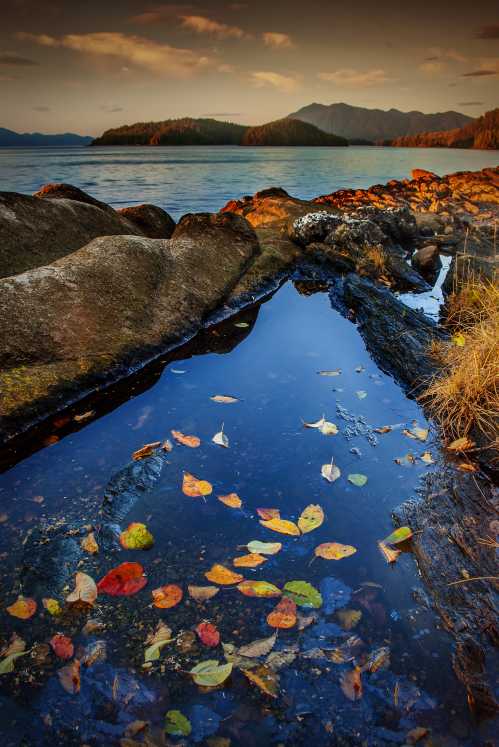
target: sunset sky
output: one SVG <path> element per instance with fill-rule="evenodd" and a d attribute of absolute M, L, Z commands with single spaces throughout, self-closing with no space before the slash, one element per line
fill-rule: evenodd
<path fill-rule="evenodd" d="M 182 116 L 208 116 L 252 125 L 278 118 L 314 101 L 327 104 L 340 101 L 372 108 L 433 111 L 452 109 L 476 116 L 498 105 L 499 75 L 499 12 L 495 1 L 404 3 L 399 0 L 359 0 L 349 3 L 289 0 L 238 2 L 210 0 L 156 4 L 131 0 L 89 0 L 79 3 L 68 0 L 3 0 L 0 33 L 0 125 L 17 131 L 72 132 L 94 135 L 120 124 Z"/>

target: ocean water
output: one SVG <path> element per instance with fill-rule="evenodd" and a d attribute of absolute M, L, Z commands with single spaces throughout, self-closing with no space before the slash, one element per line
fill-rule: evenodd
<path fill-rule="evenodd" d="M 296 197 L 311 198 L 343 188 L 363 188 L 390 180 L 410 177 L 411 170 L 416 167 L 432 170 L 441 175 L 461 170 L 475 170 L 499 164 L 499 151 L 479 151 L 452 149 L 414 149 L 353 146 L 346 148 L 272 148 L 212 147 L 194 147 L 0 148 L 0 190 L 32 193 L 48 182 L 68 182 L 117 207 L 147 202 L 161 206 L 176 219 L 188 212 L 217 211 L 229 200 L 272 186 L 280 186 Z"/>

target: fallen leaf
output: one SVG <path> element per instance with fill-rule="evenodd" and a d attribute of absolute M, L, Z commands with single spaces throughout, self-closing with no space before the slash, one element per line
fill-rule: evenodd
<path fill-rule="evenodd" d="M 252 540 L 247 545 L 247 549 L 252 553 L 260 554 L 265 555 L 273 555 L 278 553 L 282 548 L 282 544 L 278 543 L 262 542 L 258 540 Z"/>
<path fill-rule="evenodd" d="M 395 463 L 396 463 L 402 466 L 406 466 L 410 464 L 415 464 L 416 460 L 414 456 L 410 453 L 409 453 L 403 457 L 399 457 L 394 459 Z"/>
<path fill-rule="evenodd" d="M 191 735 L 192 726 L 189 720 L 178 710 L 169 710 L 165 716 L 165 724 L 164 728 L 165 732 L 171 736 L 178 737 Z"/>
<path fill-rule="evenodd" d="M 208 481 L 200 480 L 189 473 L 185 471 L 183 478 L 182 490 L 185 495 L 192 497 L 200 497 L 209 495 L 212 493 L 213 487 Z"/>
<path fill-rule="evenodd" d="M 314 551 L 315 556 L 330 560 L 340 560 L 356 553 L 356 548 L 352 546 L 330 541 L 329 543 L 323 543 L 317 546 Z"/>
<path fill-rule="evenodd" d="M 412 530 L 408 526 L 404 526 L 396 529 L 382 541 L 384 544 L 393 545 L 398 544 L 405 541 L 409 539 L 413 536 Z"/>
<path fill-rule="evenodd" d="M 281 590 L 273 584 L 269 582 L 261 580 L 245 580 L 238 584 L 237 588 L 243 595 L 251 597 L 258 597 L 269 598 L 276 597 L 281 595 Z"/>
<path fill-rule="evenodd" d="M 292 581 L 286 583 L 283 590 L 283 594 L 293 599 L 298 606 L 309 608 L 321 608 L 323 601 L 320 592 L 308 582 L 300 580 Z"/>
<path fill-rule="evenodd" d="M 348 609 L 339 609 L 336 613 L 341 625 L 344 630 L 350 630 L 354 628 L 358 623 L 362 617 L 362 612 L 358 610 Z"/>
<path fill-rule="evenodd" d="M 424 737 L 428 735 L 430 729 L 421 726 L 413 729 L 408 732 L 406 736 L 406 740 L 407 744 L 411 745 L 415 744 Z"/>
<path fill-rule="evenodd" d="M 473 473 L 479 471 L 479 467 L 478 465 L 471 462 L 461 462 L 457 464 L 457 467 L 460 471 Z"/>
<path fill-rule="evenodd" d="M 215 687 L 223 683 L 231 674 L 233 666 L 231 663 L 221 664 L 216 660 L 206 660 L 195 666 L 190 672 L 193 677 L 194 682 L 199 685 L 205 687 Z"/>
<path fill-rule="evenodd" d="M 256 511 L 260 518 L 267 520 L 276 519 L 274 518 L 280 519 L 280 510 L 277 508 L 257 508 Z"/>
<path fill-rule="evenodd" d="M 282 650 L 280 651 L 275 651 L 270 654 L 265 661 L 265 665 L 276 672 L 286 666 L 288 666 L 297 658 L 297 652 L 294 650 Z"/>
<path fill-rule="evenodd" d="M 171 433 L 174 439 L 179 443 L 187 447 L 196 448 L 200 446 L 201 442 L 199 438 L 195 436 L 190 435 L 186 435 L 179 431 L 175 430 L 171 430 Z"/>
<path fill-rule="evenodd" d="M 253 670 L 243 670 L 243 673 L 251 683 L 255 684 L 263 693 L 272 697 L 273 699 L 277 697 L 279 686 L 279 675 L 267 666 L 263 665 Z"/>
<path fill-rule="evenodd" d="M 26 620 L 32 617 L 35 613 L 37 609 L 37 604 L 35 600 L 30 598 L 26 598 L 21 595 L 19 595 L 15 603 L 5 608 L 11 616 L 21 619 Z"/>
<path fill-rule="evenodd" d="M 331 483 L 335 481 L 341 476 L 341 472 L 339 468 L 333 463 L 333 457 L 330 463 L 322 465 L 321 470 L 321 474 L 324 478 Z"/>
<path fill-rule="evenodd" d="M 221 425 L 221 430 L 214 435 L 211 441 L 216 444 L 225 448 L 229 448 L 229 439 L 225 434 L 223 430 L 224 424 Z"/>
<path fill-rule="evenodd" d="M 237 654 L 250 658 L 265 656 L 273 649 L 277 639 L 277 631 L 269 637 L 261 639 L 258 639 L 248 644 L 242 646 L 237 649 Z"/>
<path fill-rule="evenodd" d="M 429 451 L 425 451 L 420 457 L 423 462 L 427 464 L 434 464 L 435 462 L 430 452 Z"/>
<path fill-rule="evenodd" d="M 227 395 L 213 395 L 215 396 L 210 397 L 211 400 L 218 403 L 229 404 L 236 403 L 239 401 L 237 398 Z"/>
<path fill-rule="evenodd" d="M 356 392 L 356 396 L 361 400 L 367 397 L 367 392 L 363 390 L 359 390 L 357 391 Z"/>
<path fill-rule="evenodd" d="M 343 673 L 340 679 L 340 685 L 344 694 L 349 700 L 354 701 L 361 699 L 363 694 L 361 675 L 361 670 L 357 667 Z"/>
<path fill-rule="evenodd" d="M 14 632 L 8 644 L 4 647 L 0 653 L 1 658 L 0 663 L 0 675 L 13 672 L 15 667 L 15 662 L 18 658 L 27 654 L 25 641 Z"/>
<path fill-rule="evenodd" d="M 147 528 L 145 524 L 138 522 L 134 522 L 129 525 L 127 529 L 121 532 L 119 540 L 122 547 L 129 550 L 149 550 L 154 544 L 154 538 Z"/>
<path fill-rule="evenodd" d="M 168 609 L 177 605 L 181 601 L 183 594 L 182 588 L 174 584 L 168 584 L 151 591 L 154 606 L 160 609 Z"/>
<path fill-rule="evenodd" d="M 397 559 L 401 553 L 401 551 L 393 548 L 388 547 L 383 541 L 378 542 L 378 547 L 388 563 L 394 563 Z"/>
<path fill-rule="evenodd" d="M 300 530 L 303 534 L 310 532 L 321 526 L 324 520 L 324 513 L 322 507 L 317 504 L 310 504 L 304 509 L 299 518 L 297 523 Z"/>
<path fill-rule="evenodd" d="M 128 724 L 126 728 L 124 733 L 126 738 L 131 738 L 144 731 L 148 726 L 150 722 L 140 720 L 136 720 Z M 125 745 L 121 745 L 121 747 L 126 747 Z"/>
<path fill-rule="evenodd" d="M 172 452 L 173 448 L 173 445 L 169 439 L 166 439 L 163 443 L 161 447 L 162 450 L 167 453 Z"/>
<path fill-rule="evenodd" d="M 89 410 L 91 411 L 87 411 L 84 413 L 75 415 L 73 419 L 77 422 L 81 422 L 90 418 L 94 416 L 95 415 L 95 411 L 93 410 Z"/>
<path fill-rule="evenodd" d="M 81 547 L 87 552 L 91 554 L 96 554 L 99 550 L 99 546 L 92 531 L 88 535 L 81 540 Z"/>
<path fill-rule="evenodd" d="M 451 442 L 446 448 L 447 450 L 457 452 L 462 452 L 474 448 L 475 444 L 472 440 L 467 437 L 461 437 Z"/>
<path fill-rule="evenodd" d="M 253 568 L 258 566 L 267 561 L 267 558 L 259 554 L 253 553 L 252 553 L 234 558 L 233 563 L 234 567 L 246 567 Z"/>
<path fill-rule="evenodd" d="M 322 376 L 329 377 L 339 376 L 341 373 L 341 369 L 337 368 L 337 369 L 330 370 L 326 370 L 318 371 L 317 374 Z"/>
<path fill-rule="evenodd" d="M 106 642 L 102 640 L 98 640 L 93 642 L 87 646 L 81 659 L 81 664 L 87 667 L 91 667 L 98 662 L 105 661 L 107 656 L 107 649 Z"/>
<path fill-rule="evenodd" d="M 7 674 L 13 672 L 15 667 L 15 661 L 29 652 L 18 652 L 10 654 L 4 658 L 0 662 L 0 675 Z"/>
<path fill-rule="evenodd" d="M 317 429 L 324 435 L 335 435 L 338 433 L 338 429 L 336 425 L 326 420 L 324 414 L 321 419 L 315 422 L 310 423 L 306 422 L 303 422 L 303 426 L 307 428 L 313 429 Z"/>
<path fill-rule="evenodd" d="M 385 646 L 371 652 L 364 667 L 365 670 L 373 673 L 383 668 L 388 668 L 390 665 L 390 649 Z"/>
<path fill-rule="evenodd" d="M 130 596 L 140 591 L 147 583 L 147 579 L 144 573 L 143 567 L 138 563 L 128 562 L 124 562 L 110 571 L 98 582 L 97 586 L 98 592 L 102 591 L 112 596 Z"/>
<path fill-rule="evenodd" d="M 227 585 L 237 584 L 243 581 L 244 577 L 237 573 L 236 573 L 222 565 L 218 564 L 214 564 L 210 570 L 204 574 L 206 578 L 216 584 Z"/>
<path fill-rule="evenodd" d="M 200 639 L 203 644 L 209 647 L 214 647 L 219 645 L 220 639 L 220 634 L 216 627 L 212 623 L 206 622 L 200 622 L 196 628 L 196 632 Z"/>
<path fill-rule="evenodd" d="M 260 520 L 260 524 L 265 527 L 273 531 L 281 533 L 292 536 L 300 536 L 300 531 L 297 525 L 293 522 L 286 520 L 274 518 L 269 520 Z"/>
<path fill-rule="evenodd" d="M 57 656 L 62 659 L 69 659 L 73 657 L 74 653 L 74 646 L 70 638 L 62 634 L 55 634 L 50 641 L 50 645 L 56 655 Z"/>
<path fill-rule="evenodd" d="M 197 602 L 203 602 L 208 600 L 214 597 L 221 590 L 215 586 L 199 586 L 189 585 L 188 588 L 189 595 Z"/>
<path fill-rule="evenodd" d="M 159 659 L 161 649 L 168 643 L 172 642 L 172 630 L 161 620 L 157 625 L 153 633 L 149 634 L 145 641 L 147 646 L 144 653 L 144 661 L 149 662 L 154 661 Z"/>
<path fill-rule="evenodd" d="M 460 347 L 464 347 L 466 343 L 466 339 L 464 335 L 461 333 L 457 333 L 452 336 L 452 341 L 456 346 Z"/>
<path fill-rule="evenodd" d="M 60 683 L 64 690 L 70 694 L 78 694 L 80 691 L 80 660 L 75 659 L 66 665 L 58 671 L 58 676 Z"/>
<path fill-rule="evenodd" d="M 62 609 L 58 600 L 51 598 L 43 598 L 42 601 L 43 606 L 47 611 L 47 612 L 53 616 L 57 616 L 62 613 Z"/>
<path fill-rule="evenodd" d="M 87 574 L 78 571 L 75 576 L 75 590 L 66 597 L 66 602 L 71 603 L 81 601 L 90 604 L 94 603 L 98 594 L 98 588 L 96 585 L 94 580 Z"/>
<path fill-rule="evenodd" d="M 225 505 L 232 508 L 241 508 L 242 504 L 241 498 L 235 493 L 231 493 L 227 495 L 217 496 L 219 501 L 220 501 Z"/>
<path fill-rule="evenodd" d="M 271 611 L 267 617 L 267 624 L 272 627 L 282 629 L 288 629 L 294 627 L 297 621 L 296 608 L 296 603 L 291 597 L 283 597 L 272 612 Z"/>
<path fill-rule="evenodd" d="M 161 441 L 156 441 L 158 442 L 153 442 L 145 445 L 136 451 L 132 454 L 132 458 L 134 461 L 138 461 L 142 459 L 150 456 L 154 454 L 155 449 L 161 446 Z"/>
<path fill-rule="evenodd" d="M 366 484 L 368 480 L 367 476 L 357 473 L 353 473 L 355 474 L 349 474 L 347 478 L 349 482 L 358 487 L 362 487 Z"/>
<path fill-rule="evenodd" d="M 405 436 L 422 441 L 423 442 L 427 440 L 429 432 L 429 429 L 423 429 L 418 427 L 414 427 L 411 429 L 404 429 L 402 432 Z"/>
<path fill-rule="evenodd" d="M 89 619 L 85 624 L 82 630 L 83 635 L 88 636 L 98 632 L 102 632 L 106 628 L 105 623 L 99 620 L 95 619 Z"/>
<path fill-rule="evenodd" d="M 383 427 L 375 428 L 374 427 L 374 431 L 377 433 L 381 434 L 385 434 L 392 431 L 392 427 L 390 426 L 381 426 Z"/>

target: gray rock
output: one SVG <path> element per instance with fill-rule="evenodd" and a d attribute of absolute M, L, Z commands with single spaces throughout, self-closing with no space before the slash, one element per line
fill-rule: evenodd
<path fill-rule="evenodd" d="M 300 217 L 295 220 L 291 224 L 288 231 L 289 238 L 299 245 L 305 247 L 309 244 L 315 242 L 322 242 L 329 234 L 340 226 L 343 218 L 326 211 L 314 211 Z"/>
<path fill-rule="evenodd" d="M 170 238 L 175 229 L 175 222 L 171 216 L 161 208 L 157 206 L 148 204 L 143 204 L 135 206 L 122 208 L 116 212 L 134 225 L 146 236 L 150 238 Z"/>

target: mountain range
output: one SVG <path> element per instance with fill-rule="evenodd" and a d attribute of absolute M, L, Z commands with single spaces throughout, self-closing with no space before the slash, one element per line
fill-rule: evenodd
<path fill-rule="evenodd" d="M 0 147 L 13 146 L 25 146 L 29 147 L 38 146 L 82 146 L 90 144 L 94 138 L 70 133 L 56 134 L 50 135 L 39 133 L 20 133 L 4 128 L 0 128 Z"/>
<path fill-rule="evenodd" d="M 403 112 L 393 108 L 387 111 L 353 106 L 343 103 L 336 103 L 328 105 L 314 103 L 298 110 L 288 116 L 314 125 L 325 132 L 335 134 L 354 142 L 359 141 L 374 143 L 423 132 L 449 130 L 455 128 L 460 128 L 473 121 L 471 117 L 454 111 L 432 114 L 427 114 L 417 111 Z"/>
<path fill-rule="evenodd" d="M 394 139 L 389 145 L 400 147 L 442 147 L 488 149 L 499 149 L 499 108 L 495 108 L 461 128 L 450 129 L 446 131 L 426 132 Z"/>

